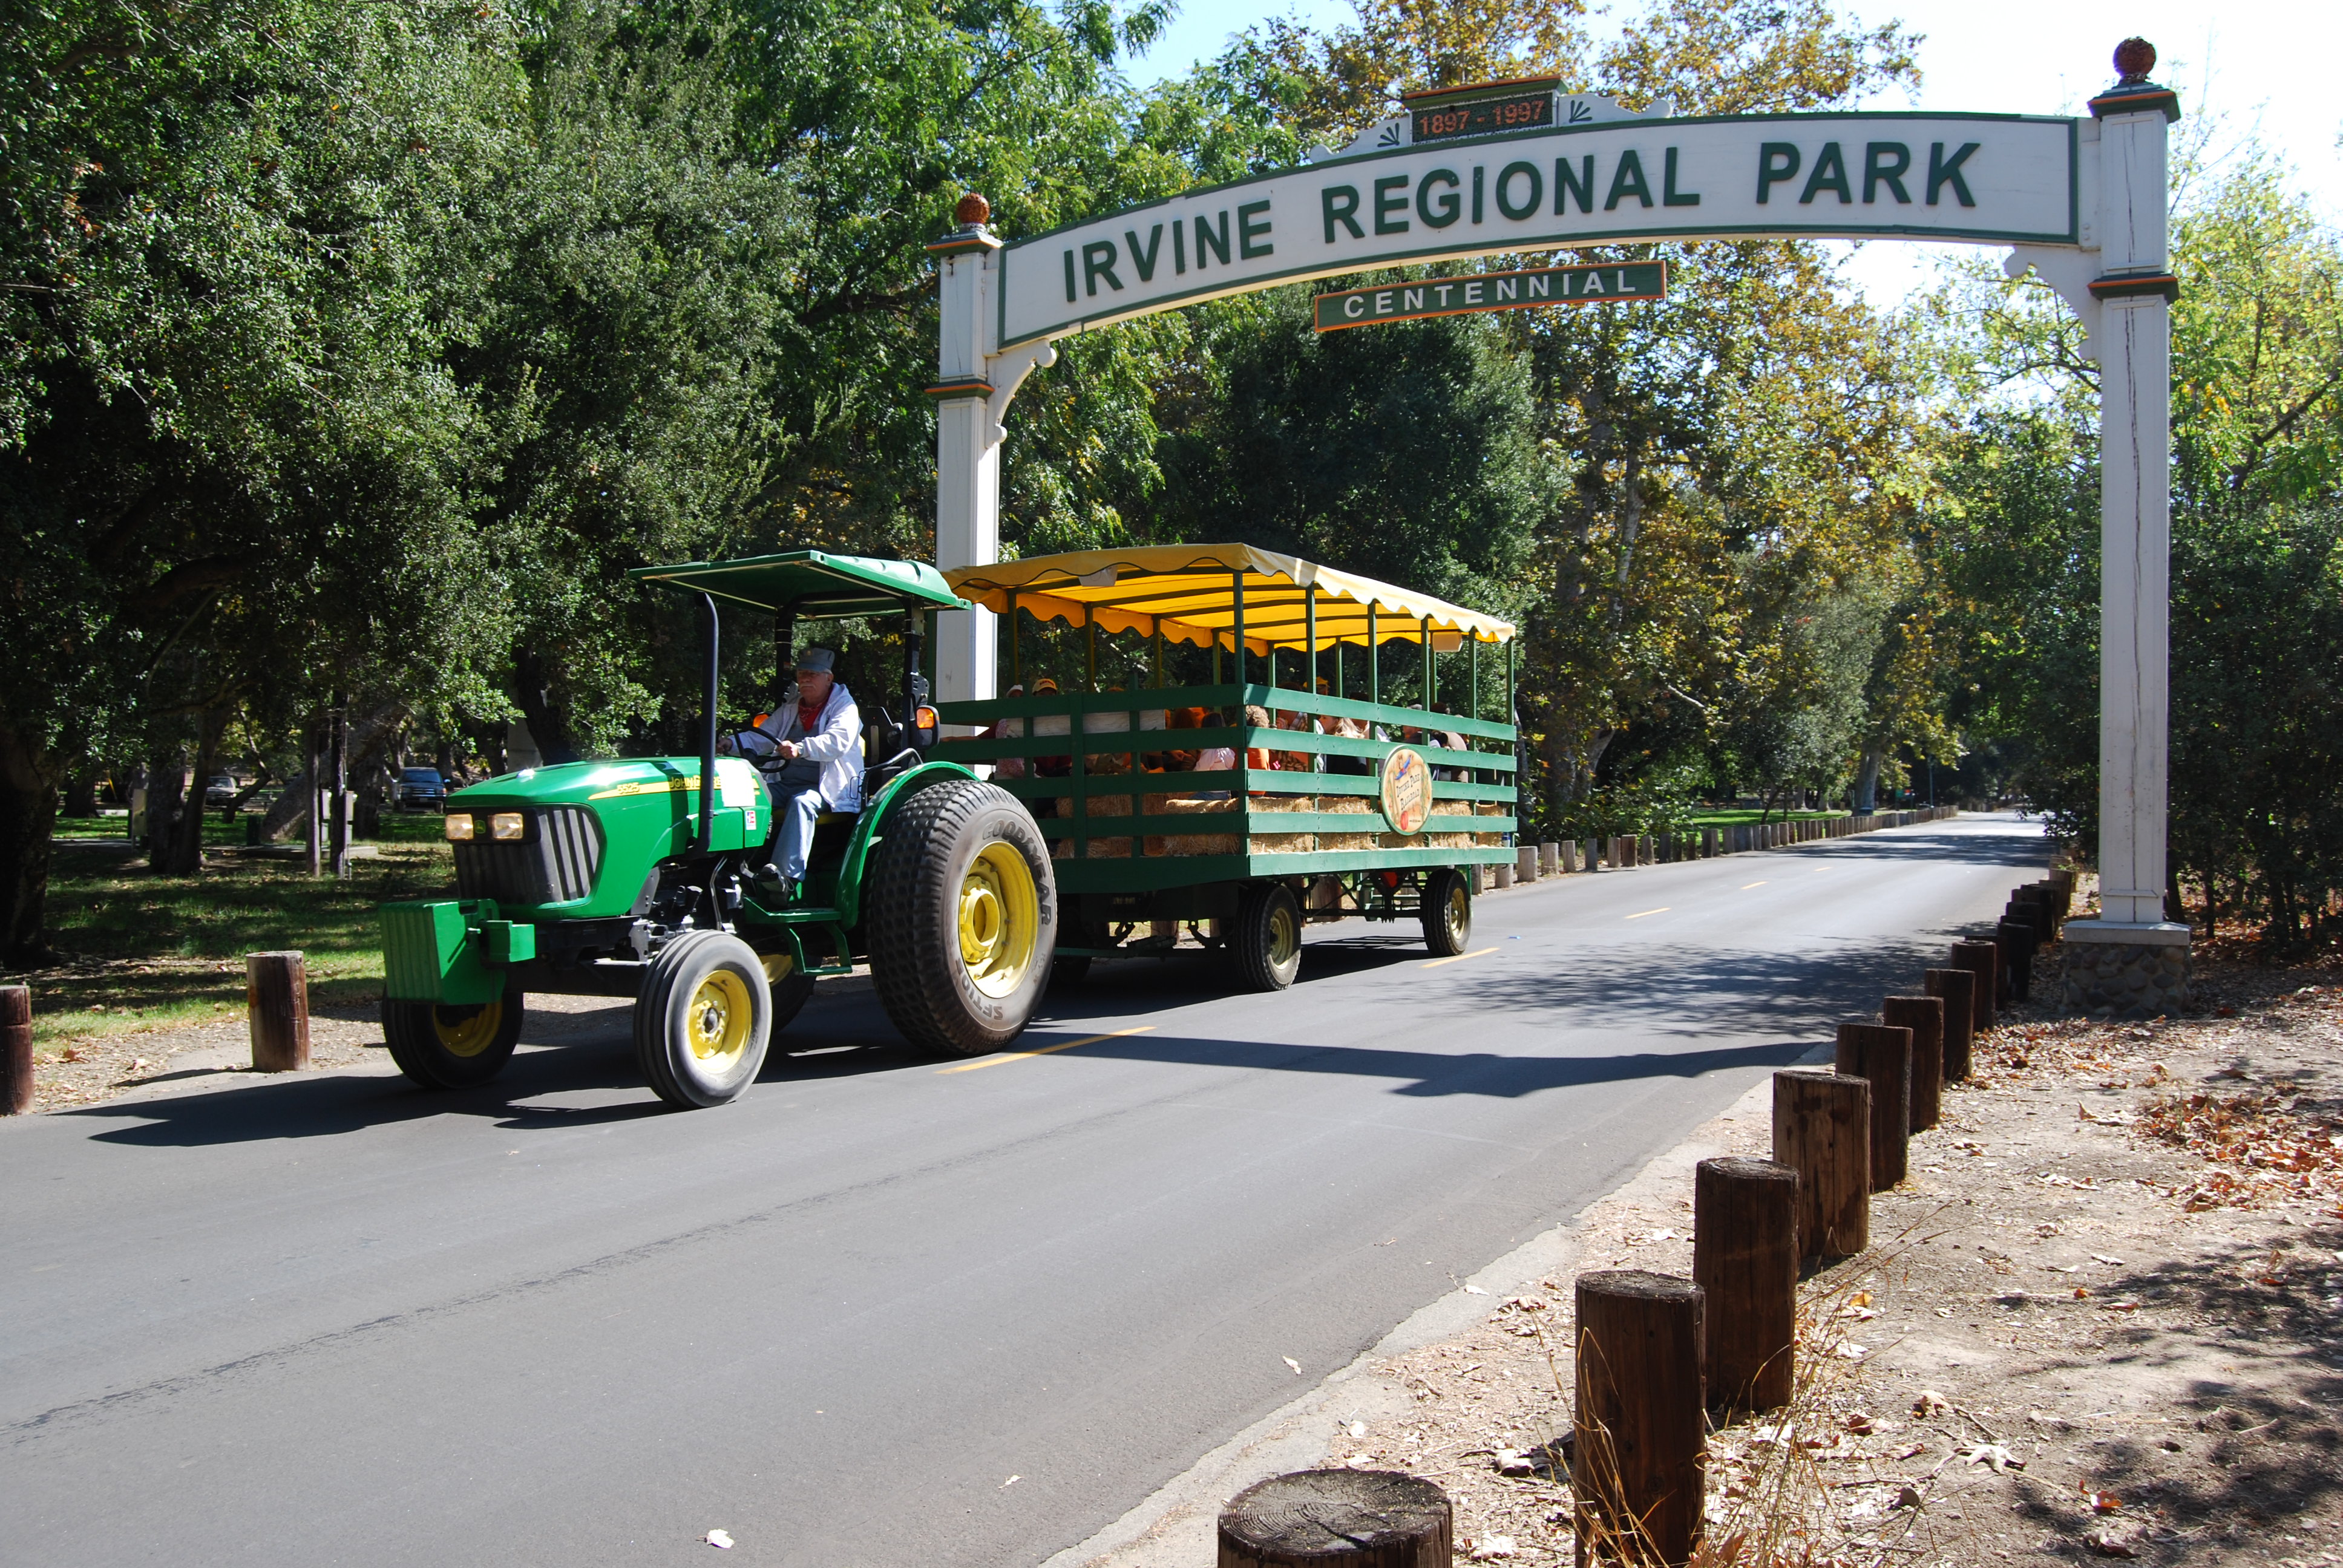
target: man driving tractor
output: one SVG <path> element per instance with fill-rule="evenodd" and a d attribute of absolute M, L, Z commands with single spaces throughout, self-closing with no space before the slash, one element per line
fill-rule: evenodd
<path fill-rule="evenodd" d="M 823 813 L 860 810 L 863 769 L 860 718 L 852 694 L 835 678 L 835 650 L 810 646 L 799 654 L 794 667 L 797 701 L 760 719 L 751 734 L 770 743 L 769 756 L 757 758 L 773 800 L 774 830 L 764 864 L 753 873 L 761 883 L 777 884 L 784 900 L 794 898 L 805 876 L 807 858 L 818 818 Z"/>

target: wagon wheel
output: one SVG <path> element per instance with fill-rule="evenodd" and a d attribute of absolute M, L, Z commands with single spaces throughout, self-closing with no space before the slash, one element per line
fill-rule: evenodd
<path fill-rule="evenodd" d="M 1472 926 L 1471 888 L 1466 877 L 1456 868 L 1442 868 L 1431 873 L 1425 881 L 1420 904 L 1426 948 L 1436 956 L 1458 956 L 1465 951 L 1470 940 Z"/>
<path fill-rule="evenodd" d="M 1228 949 L 1242 981 L 1251 990 L 1281 990 L 1292 986 L 1298 975 L 1302 953 L 1302 916 L 1292 890 L 1282 883 L 1262 881 L 1247 888 L 1233 928 L 1228 935 Z"/>

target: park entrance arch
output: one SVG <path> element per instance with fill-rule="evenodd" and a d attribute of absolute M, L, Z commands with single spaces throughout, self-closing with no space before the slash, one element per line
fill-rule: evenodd
<path fill-rule="evenodd" d="M 2167 792 L 2170 338 L 2167 149 L 2177 96 L 2149 79 L 2156 52 L 2137 38 L 2117 47 L 2118 83 L 2091 101 L 2087 118 L 1901 112 L 1682 117 L 1636 114 L 1545 79 L 1409 95 L 1405 112 L 1302 167 L 1182 194 L 1009 244 L 991 234 L 982 197 L 962 198 L 956 229 L 929 246 L 940 269 L 937 557 L 944 569 L 992 563 L 999 554 L 1000 454 L 1007 407 L 1027 374 L 1055 363 L 1053 339 L 1216 297 L 1381 267 L 1577 246 L 1710 238 L 1899 237 L 2008 247 L 2007 275 L 2034 270 L 2079 314 L 2102 375 L 2101 919 L 2067 923 L 2077 968 L 2127 1006 L 2160 1012 L 2186 993 L 2187 928 L 2163 921 Z M 983 609 L 944 615 L 939 632 L 939 695 L 950 700 L 993 697 L 993 614 Z"/>

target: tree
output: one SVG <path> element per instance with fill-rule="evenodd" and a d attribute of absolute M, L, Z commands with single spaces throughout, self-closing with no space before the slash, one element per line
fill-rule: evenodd
<path fill-rule="evenodd" d="M 24 657 L 0 706 L 0 960 L 40 960 L 48 829 L 62 774 L 94 745 L 154 749 L 176 779 L 188 742 L 204 768 L 238 694 L 281 688 L 291 671 L 354 678 L 357 661 L 403 665 L 402 682 L 462 684 L 469 618 L 445 569 L 464 523 L 458 462 L 470 413 L 432 366 L 428 281 L 438 266 L 421 212 L 457 214 L 485 167 L 505 89 L 499 19 L 468 5 L 346 9 L 290 0 L 219 0 L 171 14 L 100 0 L 10 13 L 5 45 L 25 67 L 3 88 L 13 147 L 0 177 L 7 288 L 0 291 L 0 562 L 12 584 L 0 628 Z M 158 839 L 160 865 L 187 869 L 198 840 L 183 828 Z M 383 615 L 410 633 L 384 658 Z"/>

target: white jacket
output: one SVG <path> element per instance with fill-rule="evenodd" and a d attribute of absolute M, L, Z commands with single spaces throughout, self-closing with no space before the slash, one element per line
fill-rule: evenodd
<path fill-rule="evenodd" d="M 845 685 L 834 682 L 812 733 L 804 732 L 799 724 L 798 705 L 793 701 L 767 719 L 767 729 L 779 725 L 779 739 L 797 741 L 801 758 L 820 764 L 819 789 L 826 806 L 837 811 L 859 810 L 864 766 L 859 709 Z"/>

